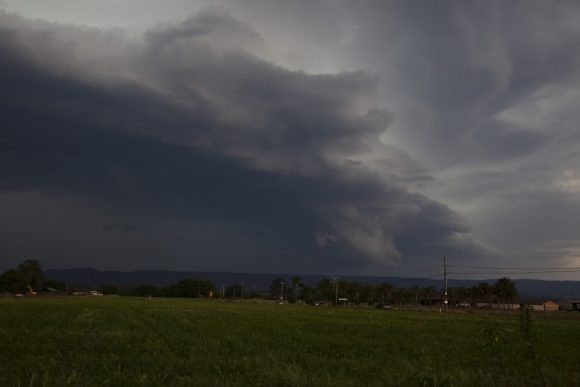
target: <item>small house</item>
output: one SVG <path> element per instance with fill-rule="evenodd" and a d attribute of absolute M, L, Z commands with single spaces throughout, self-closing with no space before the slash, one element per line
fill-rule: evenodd
<path fill-rule="evenodd" d="M 529 301 L 522 303 L 522 307 L 526 306 L 531 309 L 538 312 L 555 312 L 559 310 L 559 305 L 556 303 L 552 301 L 548 300 L 549 301 L 527 300 Z"/>
<path fill-rule="evenodd" d="M 556 303 L 552 301 L 547 301 L 543 303 L 542 302 L 544 312 L 555 312 L 559 311 L 559 305 Z"/>

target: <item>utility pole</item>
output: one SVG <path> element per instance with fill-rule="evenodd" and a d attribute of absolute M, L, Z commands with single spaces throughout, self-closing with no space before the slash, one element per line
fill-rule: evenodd
<path fill-rule="evenodd" d="M 338 306 L 338 276 L 335 281 L 335 298 L 336 306 Z"/>
<path fill-rule="evenodd" d="M 443 259 L 444 269 L 444 273 L 443 271 L 444 277 L 444 311 L 447 312 L 448 310 L 448 292 L 447 265 L 447 259 L 445 255 L 444 255 Z"/>
<path fill-rule="evenodd" d="M 335 284 L 335 306 L 338 306 L 338 277 L 334 276 L 331 278 L 334 280 Z"/>
<path fill-rule="evenodd" d="M 283 299 L 283 295 L 284 285 L 284 281 L 280 281 L 281 288 L 280 289 L 280 300 L 282 303 Z"/>

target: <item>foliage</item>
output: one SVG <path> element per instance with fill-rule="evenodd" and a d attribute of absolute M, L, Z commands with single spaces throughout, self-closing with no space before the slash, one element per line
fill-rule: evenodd
<path fill-rule="evenodd" d="M 269 291 L 271 299 L 284 299 L 293 304 L 298 301 L 310 303 L 316 300 L 334 303 L 338 291 L 338 297 L 348 299 L 347 303 L 356 305 L 381 303 L 403 305 L 434 305 L 442 302 L 442 292 L 431 286 L 423 287 L 401 288 L 389 283 L 382 283 L 377 285 L 365 284 L 338 279 L 338 290 L 335 286 L 334 279 L 324 278 L 312 287 L 305 285 L 299 276 L 293 276 L 289 279 L 277 277 L 272 280 Z M 185 279 L 163 288 L 147 284 L 132 286 L 122 289 L 109 285 L 102 288 L 103 294 L 116 294 L 138 296 L 193 298 L 218 296 L 213 282 L 194 279 Z M 67 285 L 51 280 L 45 280 L 41 265 L 35 260 L 26 260 L 16 268 L 6 271 L 0 278 L 0 291 L 16 293 L 27 291 L 27 284 L 37 291 L 47 287 L 63 291 Z M 514 302 L 518 295 L 515 285 L 509 278 L 501 278 L 492 286 L 486 283 L 481 283 L 470 288 L 460 287 L 448 289 L 450 304 L 482 302 Z M 224 296 L 228 298 L 240 298 L 242 294 L 242 284 L 228 286 Z M 244 297 L 257 297 L 256 293 L 243 288 Z"/>
<path fill-rule="evenodd" d="M 119 294 L 140 297 L 157 297 L 180 298 L 198 298 L 209 297 L 210 293 L 215 293 L 215 287 L 212 282 L 203 280 L 191 279 L 184 279 L 176 283 L 162 288 L 147 284 L 142 284 L 137 286 L 125 288 L 124 290 L 118 293 L 112 293 L 114 289 L 109 288 L 105 294 Z M 105 291 L 103 287 L 103 292 Z"/>
<path fill-rule="evenodd" d="M 40 264 L 37 260 L 26 260 L 16 267 L 5 272 L 0 278 L 0 290 L 12 292 L 26 292 L 29 286 L 36 291 L 42 290 L 44 286 L 44 273 Z"/>
<path fill-rule="evenodd" d="M 0 278 L 0 290 L 15 293 L 23 292 L 27 285 L 24 278 L 21 274 L 18 269 L 10 269 L 5 272 Z"/>
<path fill-rule="evenodd" d="M 377 285 L 367 284 L 338 279 L 338 297 L 348 299 L 347 303 L 356 305 L 363 304 L 374 304 L 378 303 L 404 305 L 435 305 L 443 302 L 443 291 L 432 286 L 404 288 L 398 287 L 390 283 L 382 283 Z M 335 303 L 336 294 L 335 281 L 331 278 L 323 278 L 311 288 L 302 283 L 300 277 L 294 276 L 289 280 L 279 276 L 272 280 L 269 293 L 272 299 L 279 299 L 281 294 L 292 303 L 296 301 L 300 290 L 301 299 L 310 303 L 315 300 L 320 300 Z M 518 293 L 514 283 L 508 278 L 503 278 L 491 287 L 488 283 L 483 283 L 470 287 L 449 287 L 448 292 L 449 301 L 452 306 L 460 304 L 469 304 L 477 302 L 487 303 L 496 302 L 514 302 L 518 298 Z"/>
<path fill-rule="evenodd" d="M 139 297 L 160 296 L 162 295 L 162 290 L 152 285 L 146 284 L 142 284 L 129 289 L 128 294 L 128 295 L 133 296 Z"/>
<path fill-rule="evenodd" d="M 287 281 L 284 278 L 280 277 L 276 277 L 276 278 L 272 280 L 269 290 L 269 294 L 273 299 L 277 299 L 284 298 L 284 292 L 287 285 Z"/>
<path fill-rule="evenodd" d="M 17 269 L 23 278 L 26 285 L 31 286 L 34 290 L 38 291 L 42 289 L 44 285 L 44 274 L 41 264 L 36 260 L 27 260 L 18 265 Z"/>
<path fill-rule="evenodd" d="M 60 292 L 62 292 L 66 291 L 66 284 L 62 282 L 51 279 L 46 279 L 44 282 L 44 288 L 48 288 L 56 290 Z"/>
<path fill-rule="evenodd" d="M 184 298 L 203 297 L 208 297 L 210 292 L 215 291 L 215 286 L 209 281 L 200 280 L 194 279 L 184 279 L 164 289 L 162 293 L 165 297 L 180 297 Z"/>
<path fill-rule="evenodd" d="M 234 299 L 237 298 L 243 298 L 245 292 L 245 296 L 248 297 L 249 295 L 246 289 L 240 284 L 236 284 L 226 288 L 225 293 L 225 297 Z"/>
<path fill-rule="evenodd" d="M 316 290 L 316 295 L 318 299 L 329 301 L 333 303 L 335 302 L 335 294 L 334 281 L 328 278 L 325 278 L 318 282 L 315 288 Z"/>
<path fill-rule="evenodd" d="M 101 292 L 105 295 L 118 295 L 120 294 L 120 290 L 117 286 L 113 285 L 106 285 L 101 288 Z"/>
<path fill-rule="evenodd" d="M 498 300 L 503 303 L 511 303 L 515 300 L 518 295 L 515 285 L 509 278 L 505 277 L 499 279 L 494 286 L 495 294 Z"/>

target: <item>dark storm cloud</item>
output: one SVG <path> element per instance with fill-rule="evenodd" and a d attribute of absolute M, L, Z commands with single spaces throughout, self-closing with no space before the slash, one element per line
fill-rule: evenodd
<path fill-rule="evenodd" d="M 360 72 L 331 75 L 310 75 L 281 68 L 257 58 L 251 51 L 260 46 L 260 37 L 224 11 L 211 9 L 179 24 L 151 29 L 143 43 L 123 43 L 121 38 L 90 29 L 77 36 L 75 28 L 30 21 L 5 13 L 0 15 L 0 42 L 0 112 L 2 119 L 0 150 L 0 193 L 37 192 L 49 197 L 71 196 L 83 198 L 98 208 L 108 208 L 114 221 L 100 225 L 100 232 L 129 228 L 136 235 L 142 229 L 131 221 L 119 221 L 116 211 L 137 214 L 141 218 L 196 221 L 196 230 L 215 243 L 229 244 L 223 235 L 247 235 L 247 244 L 233 260 L 244 260 L 252 270 L 278 270 L 263 257 L 278 255 L 292 262 L 296 271 L 381 267 L 399 262 L 401 257 L 439 254 L 444 249 L 479 255 L 486 251 L 469 239 L 467 223 L 453 211 L 407 188 L 430 178 L 405 152 L 383 145 L 378 138 L 392 119 L 388 112 L 377 107 L 376 79 Z M 199 261 L 188 262 L 187 254 L 181 254 L 181 268 L 204 268 L 212 255 L 222 251 L 211 244 L 198 254 Z M 273 229 L 273 234 L 248 235 L 254 230 Z M 114 57 L 118 47 L 129 47 L 117 61 Z M 104 43 L 112 38 L 114 50 L 109 52 Z M 243 243 L 232 238 L 232 244 L 240 247 Z M 80 36 L 90 36 L 85 46 Z"/>

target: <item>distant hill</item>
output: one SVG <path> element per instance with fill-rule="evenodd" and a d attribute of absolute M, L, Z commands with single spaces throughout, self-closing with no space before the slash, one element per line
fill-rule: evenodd
<path fill-rule="evenodd" d="M 260 291 L 266 291 L 274 278 L 279 277 L 290 279 L 293 274 L 280 274 L 274 273 L 268 274 L 221 272 L 152 271 L 102 271 L 90 268 L 75 268 L 71 269 L 51 270 L 45 271 L 46 277 L 73 285 L 97 288 L 106 285 L 126 286 L 130 285 L 149 284 L 157 286 L 165 286 L 187 278 L 210 280 L 218 287 L 222 285 L 227 286 L 238 283 L 244 283 L 247 287 Z M 525 279 L 513 279 L 522 298 L 549 298 L 553 299 L 574 298 L 580 298 L 580 281 L 564 281 Z M 380 276 L 340 276 L 341 280 L 350 281 L 355 281 L 366 284 L 378 284 L 384 282 L 388 282 L 398 287 L 408 288 L 414 286 L 433 286 L 438 289 L 442 287 L 442 281 L 428 278 L 411 278 Z M 483 282 L 494 283 L 497 279 L 481 280 L 469 280 L 449 279 L 449 287 L 463 286 L 468 287 Z M 329 275 L 307 275 L 295 274 L 301 277 L 304 284 L 313 285 L 324 278 L 329 278 Z"/>

